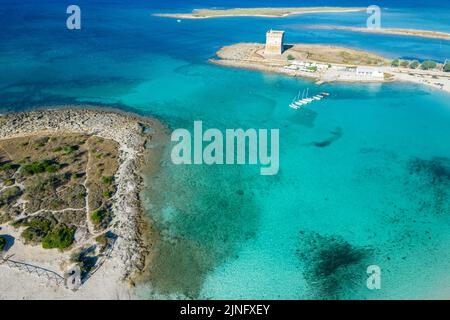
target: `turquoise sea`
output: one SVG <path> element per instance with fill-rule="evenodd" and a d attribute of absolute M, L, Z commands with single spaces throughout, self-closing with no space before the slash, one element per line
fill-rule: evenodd
<path fill-rule="evenodd" d="M 158 117 L 171 128 L 191 128 L 194 120 L 202 120 L 206 128 L 280 128 L 280 173 L 275 176 L 261 176 L 256 166 L 174 166 L 166 154 L 157 173 L 147 174 L 143 198 L 147 214 L 161 232 L 161 241 L 155 245 L 155 258 L 147 280 L 137 290 L 141 298 L 280 299 L 381 299 L 450 298 L 450 95 L 427 87 L 404 83 L 359 85 L 327 84 L 319 87 L 310 82 L 257 72 L 219 67 L 207 62 L 221 46 L 238 42 L 263 42 L 267 29 L 285 29 L 287 42 L 326 43 L 373 51 L 391 58 L 402 57 L 443 61 L 450 58 L 450 41 L 308 29 L 304 26 L 320 24 L 365 26 L 366 12 L 339 14 L 302 15 L 282 19 L 260 18 L 237 18 L 178 21 L 151 16 L 156 12 L 175 12 L 204 7 L 303 6 L 302 1 L 206 1 L 126 1 L 112 0 L 77 1 L 82 11 L 82 30 L 70 31 L 65 28 L 67 1 L 20 1 L 0 0 L 0 113 L 64 104 L 96 104 Z M 450 5 L 437 1 L 380 1 L 383 26 L 450 31 Z M 328 91 L 331 97 L 302 110 L 292 110 L 287 106 L 297 92 L 309 87 L 310 92 Z M 380 290 L 368 290 L 366 267 L 377 264 L 382 270 Z M 373 4 L 366 1 L 311 1 L 308 6 L 365 6 Z"/>

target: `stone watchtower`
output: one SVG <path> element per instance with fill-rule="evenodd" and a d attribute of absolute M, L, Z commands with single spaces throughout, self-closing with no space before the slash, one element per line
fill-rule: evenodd
<path fill-rule="evenodd" d="M 264 54 L 267 55 L 280 55 L 283 53 L 284 49 L 284 31 L 279 31 L 271 30 L 266 33 L 266 44 Z"/>

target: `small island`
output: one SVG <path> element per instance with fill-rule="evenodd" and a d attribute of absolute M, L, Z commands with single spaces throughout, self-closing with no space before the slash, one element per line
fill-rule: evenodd
<path fill-rule="evenodd" d="M 298 7 L 296 8 L 244 8 L 222 9 L 196 9 L 189 13 L 176 13 L 162 14 L 164 13 L 153 14 L 156 16 L 180 19 L 205 19 L 210 18 L 233 17 L 263 17 L 280 18 L 294 15 L 324 13 L 343 13 L 350 12 L 365 11 L 367 8 L 353 7 Z"/>
<path fill-rule="evenodd" d="M 118 112 L 84 109 L 64 108 L 55 110 L 44 110 L 0 116 L 0 267 L 8 276 L 3 277 L 0 296 L 6 298 L 18 298 L 27 295 L 46 299 L 72 297 L 106 299 L 111 298 L 131 298 L 130 284 L 144 269 L 151 244 L 148 238 L 149 226 L 142 215 L 139 194 L 142 182 L 140 171 L 144 158 L 147 142 L 151 141 L 155 147 L 164 135 L 164 128 L 158 121 Z M 68 290 L 64 274 L 76 265 L 81 272 L 82 286 L 76 291 Z M 12 289 L 7 292 L 3 291 L 8 287 Z M 12 285 L 21 282 L 20 286 Z"/>
<path fill-rule="evenodd" d="M 376 82 L 407 81 L 423 84 L 435 88 L 450 92 L 450 63 L 440 64 L 433 61 L 425 61 L 391 60 L 370 52 L 342 47 L 317 44 L 284 44 L 284 31 L 269 30 L 266 36 L 266 44 L 252 43 L 241 43 L 223 47 L 216 53 L 216 57 L 209 60 L 212 64 L 271 72 L 293 77 L 299 77 L 311 79 L 318 84 L 322 84 L 326 82 Z"/>
<path fill-rule="evenodd" d="M 450 33 L 436 31 L 424 30 L 411 29 L 389 28 L 385 28 L 373 29 L 358 27 L 339 26 L 329 25 L 316 25 L 314 26 L 309 26 L 306 28 L 311 29 L 334 30 L 340 30 L 344 31 L 357 32 L 379 34 L 386 34 L 417 37 L 426 38 L 438 39 L 445 40 L 450 40 Z"/>

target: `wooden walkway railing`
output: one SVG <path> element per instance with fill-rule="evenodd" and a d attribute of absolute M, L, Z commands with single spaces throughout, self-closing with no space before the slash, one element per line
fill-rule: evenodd
<path fill-rule="evenodd" d="M 4 264 L 13 269 L 27 272 L 27 273 L 35 275 L 39 277 L 44 278 L 61 286 L 65 286 L 65 281 L 64 277 L 53 271 L 37 266 L 21 262 L 16 261 L 6 258 L 2 258 L 2 262 L 0 264 Z"/>

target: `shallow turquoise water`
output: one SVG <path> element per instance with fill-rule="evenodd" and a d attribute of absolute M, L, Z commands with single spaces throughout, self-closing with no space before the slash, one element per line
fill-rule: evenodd
<path fill-rule="evenodd" d="M 205 298 L 358 298 L 362 299 L 448 297 L 450 257 L 449 243 L 450 205 L 448 194 L 450 182 L 450 112 L 449 95 L 425 87 L 408 84 L 365 85 L 326 85 L 319 87 L 306 81 L 249 71 L 224 68 L 205 63 L 221 46 L 239 41 L 262 41 L 268 28 L 286 28 L 288 42 L 328 43 L 370 50 L 392 57 L 413 57 L 443 61 L 450 51 L 450 43 L 437 40 L 308 30 L 303 26 L 320 23 L 364 26 L 365 13 L 290 17 L 285 19 L 225 19 L 177 22 L 150 16 L 150 12 L 206 6 L 204 2 L 188 5 L 178 1 L 164 5 L 137 1 L 133 6 L 108 1 L 81 2 L 84 20 L 82 32 L 72 33 L 64 29 L 59 15 L 66 9 L 53 0 L 44 5 L 25 3 L 3 6 L 0 16 L 8 22 L 0 38 L 3 44 L 0 54 L 0 112 L 26 109 L 46 105 L 96 103 L 160 117 L 172 128 L 191 127 L 194 120 L 202 120 L 205 127 L 230 128 L 280 128 L 280 173 L 272 177 L 259 176 L 259 168 L 248 166 L 174 166 L 166 157 L 159 172 L 149 177 L 144 197 L 148 214 L 162 233 L 149 283 L 142 285 L 138 291 L 144 298 L 180 295 Z M 418 5 L 382 2 L 387 9 L 382 19 L 390 26 L 449 31 L 449 9 L 432 3 L 425 9 Z M 297 91 L 309 87 L 312 92 L 326 91 L 332 93 L 329 98 L 299 112 L 286 107 Z M 373 263 L 382 267 L 382 290 L 372 292 L 366 288 L 366 267 Z"/>

